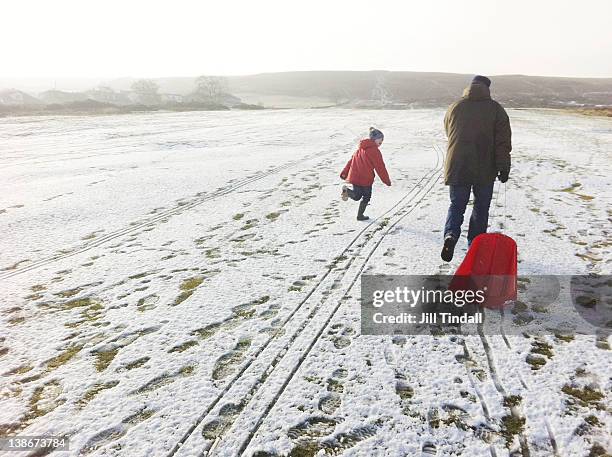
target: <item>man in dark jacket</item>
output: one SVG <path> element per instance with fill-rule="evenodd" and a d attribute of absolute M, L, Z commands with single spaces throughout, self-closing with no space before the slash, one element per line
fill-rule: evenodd
<path fill-rule="evenodd" d="M 465 89 L 462 99 L 452 104 L 447 111 L 444 121 L 448 142 L 448 148 L 445 166 L 445 184 L 449 186 L 450 203 L 444 231 L 444 245 L 441 256 L 444 261 L 452 260 L 455 246 L 459 238 L 466 208 L 471 191 L 474 195 L 474 205 L 470 219 L 467 239 L 469 245 L 476 236 L 487 231 L 489 211 L 496 176 L 503 184 L 508 180 L 511 163 L 511 130 L 508 115 L 499 103 L 491 99 L 490 90 L 491 81 L 486 77 L 478 75 L 474 77 L 470 86 Z"/>

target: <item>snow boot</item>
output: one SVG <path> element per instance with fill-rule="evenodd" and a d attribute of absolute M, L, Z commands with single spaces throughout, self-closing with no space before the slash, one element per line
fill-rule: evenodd
<path fill-rule="evenodd" d="M 449 262 L 452 260 L 454 253 L 454 249 L 458 239 L 451 235 L 447 235 L 444 240 L 444 245 L 441 254 L 442 261 Z"/>
<path fill-rule="evenodd" d="M 358 210 L 357 219 L 358 221 L 362 221 L 369 220 L 369 217 L 364 215 L 364 212 L 367 206 L 368 202 L 368 201 L 361 200 L 359 206 Z"/>
<path fill-rule="evenodd" d="M 344 185 L 342 188 L 341 198 L 343 201 L 347 201 L 349 197 L 349 191 L 348 187 Z"/>

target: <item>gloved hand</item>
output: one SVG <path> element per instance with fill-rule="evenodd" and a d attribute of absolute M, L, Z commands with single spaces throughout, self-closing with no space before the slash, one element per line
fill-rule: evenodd
<path fill-rule="evenodd" d="M 499 171 L 498 175 L 498 179 L 499 179 L 501 183 L 505 183 L 508 181 L 509 177 L 509 171 Z"/>

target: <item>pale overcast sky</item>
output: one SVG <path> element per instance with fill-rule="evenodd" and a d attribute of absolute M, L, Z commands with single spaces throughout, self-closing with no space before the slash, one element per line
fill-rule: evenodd
<path fill-rule="evenodd" d="M 560 76 L 612 77 L 612 0 L 368 0 L 309 0 L 183 1 L 119 0 L 3 0 L 0 6 L 2 21 L 0 28 L 0 77 L 120 77 L 189 76 L 203 74 L 239 74 L 299 70 L 369 70 L 373 69 L 494 74 L 522 74 Z"/>

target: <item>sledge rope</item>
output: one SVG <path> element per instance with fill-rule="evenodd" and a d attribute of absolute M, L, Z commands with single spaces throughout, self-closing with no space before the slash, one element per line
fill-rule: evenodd
<path fill-rule="evenodd" d="M 508 214 L 507 213 L 507 182 L 505 183 L 503 183 L 504 191 L 504 228 L 506 228 L 508 224 L 507 223 Z"/>
<path fill-rule="evenodd" d="M 489 215 L 490 220 L 488 225 L 493 229 L 493 223 L 496 222 L 499 210 L 498 209 L 498 202 L 500 190 L 500 188 L 501 182 L 497 187 L 497 192 L 495 192 L 495 188 L 496 182 L 494 182 L 494 189 L 495 199 L 493 203 L 493 207 L 492 212 L 490 209 L 490 217 Z"/>
<path fill-rule="evenodd" d="M 491 227 L 493 224 L 493 222 L 497 222 L 502 216 L 501 212 L 498 205 L 499 201 L 500 193 L 502 193 L 502 185 L 503 187 L 503 221 L 498 224 L 500 229 L 505 229 L 507 226 L 507 220 L 508 216 L 507 211 L 507 183 L 502 183 L 500 182 L 495 193 L 495 201 L 494 201 L 492 214 L 490 215 L 491 223 Z"/>

